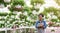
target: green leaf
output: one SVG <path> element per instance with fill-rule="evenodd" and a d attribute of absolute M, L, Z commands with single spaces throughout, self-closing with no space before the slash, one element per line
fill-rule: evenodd
<path fill-rule="evenodd" d="M 36 3 L 44 4 L 45 3 L 44 0 L 31 0 L 31 4 L 34 5 L 34 3 L 38 4 Z"/>
<path fill-rule="evenodd" d="M 13 5 L 15 5 L 19 4 L 23 6 L 25 4 L 24 1 L 25 0 L 14 0 Z"/>

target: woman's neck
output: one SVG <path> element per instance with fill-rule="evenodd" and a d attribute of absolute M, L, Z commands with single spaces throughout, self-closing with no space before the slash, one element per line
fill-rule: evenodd
<path fill-rule="evenodd" d="M 39 21 L 43 21 L 41 20 L 43 19 L 39 20 Z"/>
<path fill-rule="evenodd" d="M 42 20 L 38 20 L 41 22 L 42 22 Z"/>

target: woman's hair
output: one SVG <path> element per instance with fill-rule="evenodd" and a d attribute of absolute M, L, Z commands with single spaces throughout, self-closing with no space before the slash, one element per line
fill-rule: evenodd
<path fill-rule="evenodd" d="M 43 17 L 45 16 L 41 13 L 37 16 L 39 17 L 41 15 Z"/>

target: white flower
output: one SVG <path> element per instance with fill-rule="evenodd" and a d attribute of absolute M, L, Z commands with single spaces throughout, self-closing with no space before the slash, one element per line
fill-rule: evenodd
<path fill-rule="evenodd" d="M 7 21 L 8 24 L 11 22 Z"/>
<path fill-rule="evenodd" d="M 4 24 L 4 21 L 0 21 L 0 24 Z"/>
<path fill-rule="evenodd" d="M 21 8 L 22 6 L 18 4 L 19 5 L 14 6 L 17 8 Z"/>
<path fill-rule="evenodd" d="M 20 14 L 22 14 L 22 12 L 17 13 Z"/>
<path fill-rule="evenodd" d="M 40 5 L 42 4 L 38 4 L 33 7 L 37 8 L 40 8 Z"/>
<path fill-rule="evenodd" d="M 59 23 L 59 20 L 58 21 Z"/>
<path fill-rule="evenodd" d="M 23 14 L 22 13 L 22 12 L 18 12 L 17 15 Z"/>
<path fill-rule="evenodd" d="M 17 23 L 15 22 L 14 20 L 13 24 Z"/>
<path fill-rule="evenodd" d="M 16 19 L 20 18 L 16 15 L 15 18 Z"/>
<path fill-rule="evenodd" d="M 52 18 L 53 19 L 57 19 L 57 16 L 53 15 Z"/>
<path fill-rule="evenodd" d="M 31 18 L 29 17 L 27 17 L 27 20 L 31 20 Z"/>
<path fill-rule="evenodd" d="M 6 17 L 3 18 L 6 19 Z"/>
<path fill-rule="evenodd" d="M 32 8 L 34 6 L 31 5 L 28 7 Z"/>
<path fill-rule="evenodd" d="M 4 4 L 0 4 L 0 8 L 4 8 Z"/>
<path fill-rule="evenodd" d="M 7 7 L 11 7 L 11 5 L 7 5 Z"/>
<path fill-rule="evenodd" d="M 4 0 L 4 2 L 8 2 L 8 3 L 12 0 Z"/>
<path fill-rule="evenodd" d="M 17 15 L 19 18 L 20 14 L 22 14 L 22 12 L 18 12 Z"/>
<path fill-rule="evenodd" d="M 21 26 L 23 25 L 22 23 Z"/>
<path fill-rule="evenodd" d="M 57 25 L 60 24 L 60 23 L 56 23 Z"/>
<path fill-rule="evenodd" d="M 16 16 L 12 15 L 11 18 L 14 18 Z"/>
<path fill-rule="evenodd" d="M 9 19 L 10 22 L 12 19 Z"/>
<path fill-rule="evenodd" d="M 28 22 L 25 23 L 28 24 Z"/>
<path fill-rule="evenodd" d="M 10 13 L 9 9 L 6 7 L 2 8 L 0 8 L 0 12 L 3 13 Z"/>
<path fill-rule="evenodd" d="M 2 16 L 3 19 L 5 16 Z"/>
<path fill-rule="evenodd" d="M 12 13 L 16 14 L 19 12 L 15 11 Z"/>
<path fill-rule="evenodd" d="M 34 10 L 33 9 L 32 14 L 36 14 L 38 13 Z"/>
<path fill-rule="evenodd" d="M 28 13 L 26 11 L 22 14 L 27 15 Z"/>

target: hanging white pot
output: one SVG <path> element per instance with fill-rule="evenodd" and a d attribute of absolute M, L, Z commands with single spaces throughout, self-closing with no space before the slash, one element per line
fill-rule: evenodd
<path fill-rule="evenodd" d="M 0 8 L 4 8 L 4 4 L 0 4 Z"/>
<path fill-rule="evenodd" d="M 24 8 L 20 5 L 16 5 L 14 9 L 17 10 L 22 10 Z"/>
<path fill-rule="evenodd" d="M 19 5 L 14 6 L 17 8 L 21 8 L 23 6 Z"/>
<path fill-rule="evenodd" d="M 8 2 L 7 3 L 11 2 L 11 0 L 4 0 L 4 2 Z"/>

